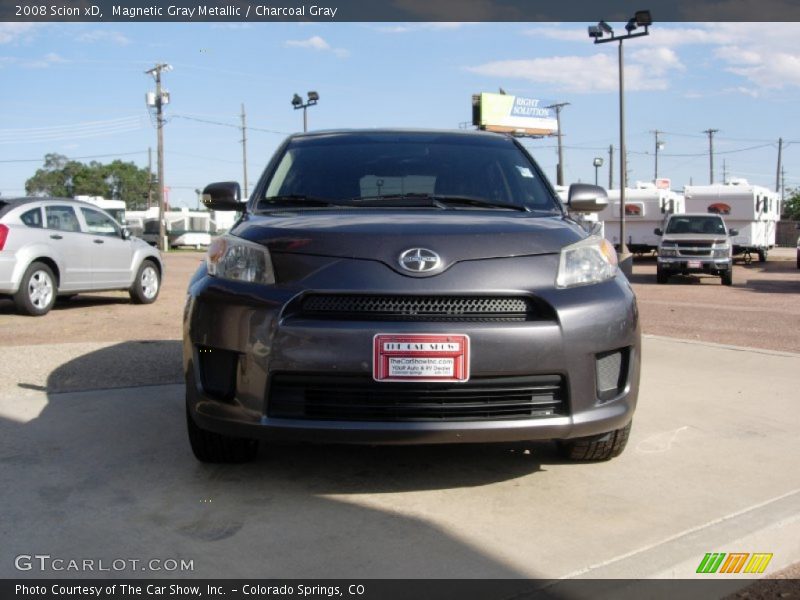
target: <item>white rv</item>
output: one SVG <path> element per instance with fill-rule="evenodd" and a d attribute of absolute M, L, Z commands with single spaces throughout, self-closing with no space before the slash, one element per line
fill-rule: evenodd
<path fill-rule="evenodd" d="M 626 244 L 632 253 L 644 253 L 654 251 L 659 245 L 660 239 L 653 230 L 661 227 L 667 217 L 672 214 L 680 214 L 686 212 L 683 196 L 675 191 L 661 188 L 650 182 L 637 182 L 635 188 L 625 188 L 625 212 Z M 619 243 L 620 199 L 620 189 L 610 189 L 608 193 L 609 202 L 607 207 L 598 213 L 598 218 L 605 222 L 605 238 L 617 247 Z"/>
<path fill-rule="evenodd" d="M 110 200 L 100 196 L 76 195 L 75 200 L 83 201 L 94 205 L 104 210 L 108 213 L 121 225 L 125 225 L 126 221 L 125 210 L 126 212 L 126 205 L 124 201 L 120 200 Z"/>
<path fill-rule="evenodd" d="M 695 186 L 686 186 L 684 190 L 687 211 L 713 213 L 722 215 L 728 227 L 737 229 L 739 233 L 733 239 L 733 254 L 745 253 L 745 258 L 749 260 L 750 253 L 757 253 L 760 262 L 766 261 L 768 250 L 775 246 L 777 221 L 781 218 L 780 195 L 764 187 L 751 184 L 745 179 L 735 178 L 726 183 Z"/>

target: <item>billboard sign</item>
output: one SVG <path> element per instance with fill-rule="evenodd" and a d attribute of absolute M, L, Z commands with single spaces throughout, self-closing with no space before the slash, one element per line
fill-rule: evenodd
<path fill-rule="evenodd" d="M 479 128 L 492 131 L 517 133 L 527 135 L 554 135 L 558 130 L 555 108 L 549 108 L 555 102 L 536 98 L 493 93 L 481 93 L 479 99 L 477 122 Z"/>

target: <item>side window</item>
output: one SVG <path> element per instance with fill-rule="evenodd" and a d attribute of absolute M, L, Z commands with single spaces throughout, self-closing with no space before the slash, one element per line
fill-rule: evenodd
<path fill-rule="evenodd" d="M 75 212 L 73 208 L 69 206 L 46 206 L 45 211 L 47 224 L 47 228 L 63 231 L 72 232 L 80 232 L 80 226 Z"/>
<path fill-rule="evenodd" d="M 97 235 L 114 236 L 118 236 L 119 232 L 116 224 L 110 217 L 98 211 L 89 208 L 81 207 L 81 211 L 87 226 L 87 232 Z"/>
<path fill-rule="evenodd" d="M 41 208 L 36 208 L 27 211 L 21 215 L 21 219 L 24 224 L 29 227 L 39 228 L 43 228 Z"/>

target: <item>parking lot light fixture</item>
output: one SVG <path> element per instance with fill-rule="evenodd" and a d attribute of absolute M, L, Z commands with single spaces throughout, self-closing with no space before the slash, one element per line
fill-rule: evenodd
<path fill-rule="evenodd" d="M 303 109 L 303 131 L 307 133 L 307 107 L 316 105 L 319 99 L 319 94 L 315 91 L 307 91 L 307 100 L 304 104 L 302 97 L 295 93 L 292 98 L 291 103 L 296 111 L 298 109 Z"/>
<path fill-rule="evenodd" d="M 595 157 L 593 160 L 593 165 L 595 169 L 595 185 L 598 185 L 598 169 L 602 166 L 604 162 L 602 157 Z"/>
<path fill-rule="evenodd" d="M 597 25 L 588 27 L 588 34 L 595 44 L 618 41 L 619 83 L 620 161 L 620 219 L 619 242 L 619 262 L 621 270 L 628 276 L 632 274 L 632 257 L 625 241 L 625 191 L 627 184 L 627 161 L 625 141 L 624 92 L 624 65 L 623 40 L 649 35 L 649 28 L 652 24 L 652 17 L 649 10 L 636 11 L 633 17 L 628 20 L 625 26 L 626 35 L 615 35 L 612 27 L 604 21 L 600 21 Z M 636 31 L 642 27 L 644 31 Z"/>

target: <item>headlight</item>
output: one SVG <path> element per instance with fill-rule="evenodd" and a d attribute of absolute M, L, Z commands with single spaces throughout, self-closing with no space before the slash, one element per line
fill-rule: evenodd
<path fill-rule="evenodd" d="M 673 257 L 677 256 L 677 250 L 674 248 L 663 248 L 663 247 L 658 250 L 658 256 L 665 257 Z"/>
<path fill-rule="evenodd" d="M 209 275 L 225 279 L 265 284 L 275 283 L 274 272 L 269 252 L 264 247 L 230 235 L 224 235 L 214 240 L 209 246 L 206 257 L 206 264 Z"/>
<path fill-rule="evenodd" d="M 714 258 L 727 258 L 730 253 L 730 246 L 727 244 L 721 244 L 715 246 L 713 250 L 712 254 Z"/>
<path fill-rule="evenodd" d="M 561 250 L 559 266 L 556 284 L 557 288 L 565 288 L 598 283 L 614 277 L 617 271 L 617 255 L 612 245 L 606 240 L 597 236 L 592 236 L 566 247 Z"/>

